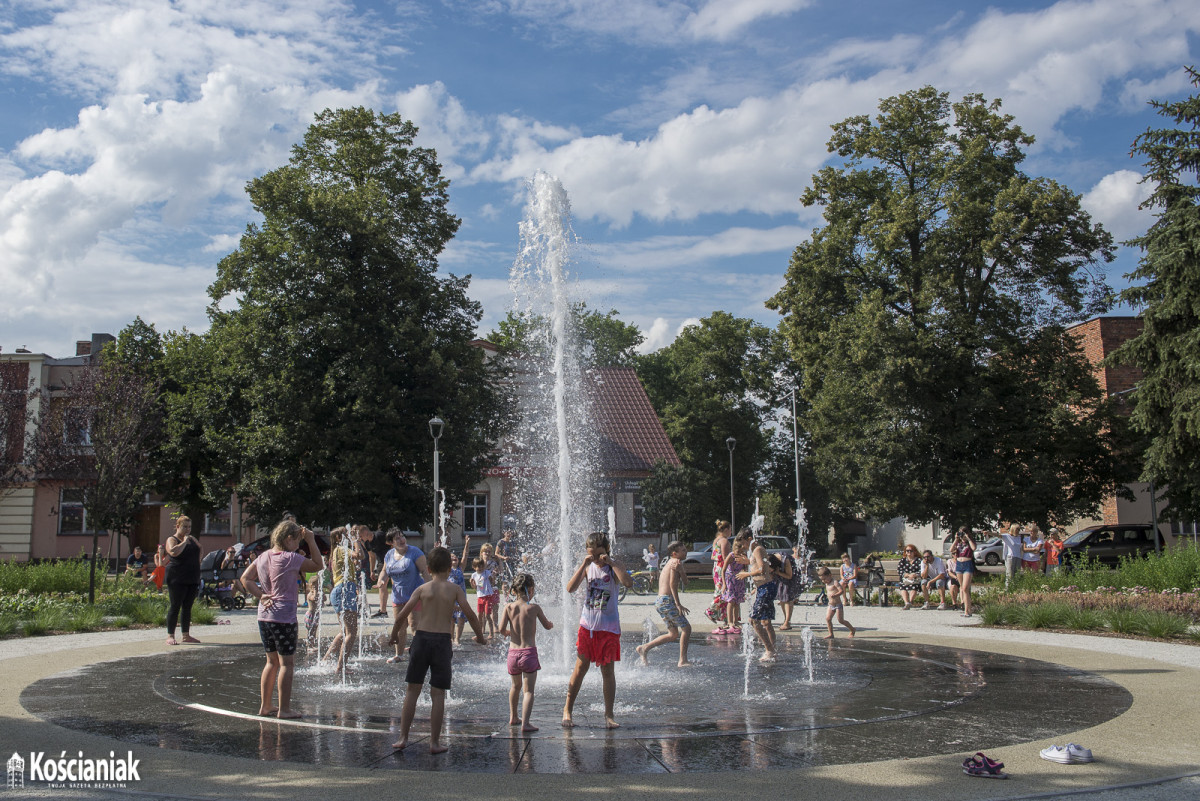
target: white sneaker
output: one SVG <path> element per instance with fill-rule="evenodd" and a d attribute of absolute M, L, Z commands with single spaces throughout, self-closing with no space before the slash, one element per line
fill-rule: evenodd
<path fill-rule="evenodd" d="M 924 604 L 924 605 L 919 608 L 923 611 L 932 609 L 931 605 L 927 603 Z"/>
<path fill-rule="evenodd" d="M 937 610 L 942 611 L 946 610 L 947 608 L 945 604 L 944 603 L 938 605 Z"/>
<path fill-rule="evenodd" d="M 1058 745 L 1053 745 L 1040 751 L 1041 758 L 1058 763 L 1065 764 L 1071 764 L 1072 760 L 1066 748 Z"/>
<path fill-rule="evenodd" d="M 1065 749 L 1072 763 L 1092 763 L 1094 760 L 1091 750 L 1073 743 L 1068 743 Z"/>

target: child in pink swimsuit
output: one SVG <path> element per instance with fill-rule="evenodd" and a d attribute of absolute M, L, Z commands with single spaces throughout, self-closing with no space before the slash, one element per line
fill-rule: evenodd
<path fill-rule="evenodd" d="M 506 605 L 500 624 L 500 635 L 510 637 L 507 665 L 512 681 L 509 693 L 510 711 L 509 726 L 521 724 L 523 732 L 533 732 L 539 729 L 530 723 L 537 672 L 541 669 L 535 642 L 538 623 L 548 630 L 554 627 L 539 605 L 530 602 L 534 589 L 534 580 L 529 574 L 519 573 L 513 581 L 511 588 L 516 600 Z M 520 721 L 517 715 L 517 708 L 522 689 L 524 696 Z"/>

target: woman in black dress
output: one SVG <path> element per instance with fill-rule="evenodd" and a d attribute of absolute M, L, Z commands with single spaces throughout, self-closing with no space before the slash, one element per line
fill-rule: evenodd
<path fill-rule="evenodd" d="M 170 603 L 167 619 L 168 637 L 165 644 L 172 645 L 180 644 L 175 637 L 177 621 L 181 624 L 183 643 L 199 643 L 197 639 L 190 636 L 190 622 L 192 606 L 200 590 L 200 546 L 196 538 L 191 535 L 191 519 L 181 515 L 176 521 L 176 532 L 167 539 L 166 550 L 170 560 L 166 570 L 165 582 L 168 588 Z"/>

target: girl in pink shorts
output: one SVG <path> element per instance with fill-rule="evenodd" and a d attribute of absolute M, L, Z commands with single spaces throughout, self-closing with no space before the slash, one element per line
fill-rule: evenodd
<path fill-rule="evenodd" d="M 534 590 L 534 580 L 529 574 L 519 573 L 513 581 L 512 590 L 515 600 L 505 606 L 500 625 L 500 635 L 510 637 L 507 665 L 512 681 L 509 693 L 510 713 L 509 726 L 515 726 L 520 722 L 523 732 L 537 731 L 538 727 L 531 725 L 530 720 L 534 697 L 534 689 L 540 665 L 535 641 L 539 623 L 548 630 L 553 627 L 540 606 L 531 602 Z M 524 694 L 521 717 L 518 722 L 517 709 L 522 687 Z"/>

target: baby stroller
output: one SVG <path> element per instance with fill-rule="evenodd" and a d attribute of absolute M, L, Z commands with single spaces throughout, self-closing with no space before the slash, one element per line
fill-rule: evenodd
<path fill-rule="evenodd" d="M 246 605 L 245 597 L 240 593 L 235 593 L 234 584 L 238 577 L 240 571 L 235 567 L 213 569 L 211 565 L 206 571 L 202 560 L 202 584 L 199 596 L 207 607 L 217 603 L 223 611 L 230 611 L 234 609 L 243 609 Z"/>

